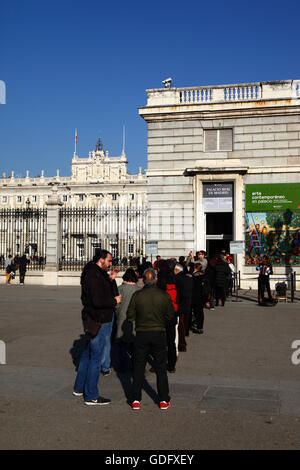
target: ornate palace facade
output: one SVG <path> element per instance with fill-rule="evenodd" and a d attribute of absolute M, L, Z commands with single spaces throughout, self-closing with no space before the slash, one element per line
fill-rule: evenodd
<path fill-rule="evenodd" d="M 101 150 L 98 145 L 96 150 L 89 152 L 88 158 L 79 158 L 75 152 L 71 164 L 72 168 L 71 177 L 60 176 L 58 169 L 56 176 L 46 177 L 43 169 L 40 176 L 32 178 L 27 170 L 26 177 L 16 177 L 13 171 L 9 177 L 4 173 L 0 179 L 0 209 L 24 209 L 29 206 L 33 209 L 44 209 L 51 194 L 53 185 L 57 185 L 58 195 L 65 208 L 103 208 L 107 207 L 114 208 L 146 208 L 146 178 L 140 167 L 138 174 L 132 175 L 127 172 L 127 160 L 124 149 L 120 157 L 110 157 L 108 151 Z"/>

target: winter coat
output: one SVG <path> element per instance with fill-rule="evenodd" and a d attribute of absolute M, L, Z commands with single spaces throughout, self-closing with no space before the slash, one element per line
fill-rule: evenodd
<path fill-rule="evenodd" d="M 29 265 L 29 259 L 27 259 L 26 255 L 24 255 L 20 258 L 19 263 L 19 271 L 22 272 L 26 272 L 27 266 L 28 263 Z"/>
<path fill-rule="evenodd" d="M 132 296 L 127 312 L 127 319 L 132 322 L 135 321 L 135 327 L 136 331 L 164 331 L 168 323 L 174 316 L 174 310 L 170 296 L 161 289 L 154 285 L 150 286 L 146 286 L 142 289 L 135 292 Z"/>
<path fill-rule="evenodd" d="M 192 299 L 193 289 L 193 278 L 190 276 L 188 276 L 182 272 L 179 272 L 175 277 L 175 285 L 177 293 L 177 302 L 178 306 L 177 315 L 184 314 L 189 314 L 191 310 Z"/>
<path fill-rule="evenodd" d="M 116 310 L 116 319 L 117 327 L 116 338 L 121 340 L 125 342 L 132 342 L 134 339 L 134 332 L 132 322 L 128 322 L 127 317 L 127 310 L 131 300 L 132 295 L 141 288 L 135 284 L 131 284 L 124 282 L 118 289 L 119 293 L 122 297 L 121 303 L 117 305 Z"/>
<path fill-rule="evenodd" d="M 177 319 L 176 314 L 178 309 L 177 298 L 177 292 L 175 284 L 175 274 L 168 270 L 161 270 L 158 272 L 157 281 L 157 287 L 158 287 L 168 293 L 172 301 L 173 306 L 175 314 L 168 324 L 169 326 L 176 325 L 177 323 Z"/>
<path fill-rule="evenodd" d="M 228 265 L 228 264 L 221 260 L 219 260 L 216 265 L 215 268 L 215 283 L 216 287 L 223 288 L 226 286 L 227 281 L 231 274 L 230 273 L 230 269 Z"/>
<path fill-rule="evenodd" d="M 196 306 L 205 303 L 208 298 L 210 291 L 210 287 L 209 278 L 207 274 L 206 273 L 204 274 L 199 271 L 195 271 L 192 276 L 193 282 L 193 283 L 192 306 Z"/>
<path fill-rule="evenodd" d="M 260 263 L 258 267 L 255 269 L 259 270 L 259 277 L 261 277 L 265 279 L 268 279 L 271 274 L 272 276 L 273 272 L 272 266 L 270 263 L 264 264 L 265 263 Z"/>
<path fill-rule="evenodd" d="M 82 311 L 82 319 L 85 320 L 89 314 L 96 322 L 106 323 L 111 322 L 113 317 L 113 313 L 117 304 L 115 296 L 114 286 L 107 272 L 103 270 L 94 262 L 89 262 L 84 268 L 81 277 L 81 300 L 84 307 Z"/>

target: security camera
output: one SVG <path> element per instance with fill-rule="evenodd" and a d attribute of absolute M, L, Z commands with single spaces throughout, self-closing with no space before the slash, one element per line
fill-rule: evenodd
<path fill-rule="evenodd" d="M 162 81 L 163 85 L 164 83 L 165 88 L 171 88 L 172 80 L 172 78 L 169 78 Z"/>

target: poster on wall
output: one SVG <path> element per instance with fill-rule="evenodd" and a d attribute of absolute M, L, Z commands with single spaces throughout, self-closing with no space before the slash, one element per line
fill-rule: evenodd
<path fill-rule="evenodd" d="M 289 210 L 300 210 L 300 183 L 277 183 L 275 184 L 246 184 L 246 212 L 282 211 Z"/>
<path fill-rule="evenodd" d="M 267 255 L 270 259 L 273 265 L 300 265 L 300 211 L 293 211 L 287 210 L 283 212 L 268 211 L 270 212 L 246 212 L 246 235 L 245 239 L 246 263 L 251 265 L 259 263 L 263 255 Z"/>
<path fill-rule="evenodd" d="M 258 264 L 263 255 L 267 255 L 270 259 L 273 265 L 294 266 L 300 264 L 300 183 L 288 183 L 279 184 L 250 184 L 246 185 L 246 201 L 245 224 L 246 228 L 245 241 L 245 246 L 246 264 Z"/>

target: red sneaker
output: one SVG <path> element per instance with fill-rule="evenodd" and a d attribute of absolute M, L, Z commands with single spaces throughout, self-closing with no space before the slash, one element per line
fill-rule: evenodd
<path fill-rule="evenodd" d="M 163 410 L 164 410 L 170 407 L 171 406 L 171 402 L 161 401 L 160 404 L 160 409 Z"/>
<path fill-rule="evenodd" d="M 136 400 L 132 402 L 131 406 L 133 410 L 139 410 L 140 408 L 140 402 Z"/>

